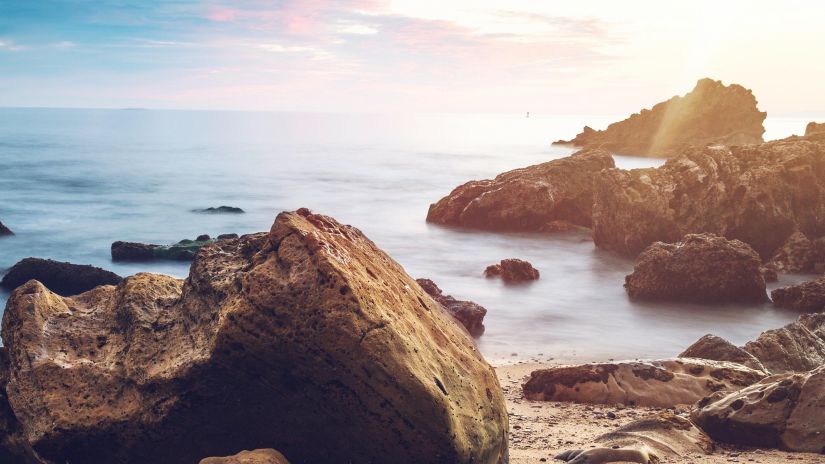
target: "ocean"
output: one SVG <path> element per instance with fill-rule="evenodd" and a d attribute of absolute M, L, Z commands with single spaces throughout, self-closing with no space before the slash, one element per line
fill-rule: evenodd
<path fill-rule="evenodd" d="M 534 115 L 377 115 L 191 111 L 43 109 L 0 109 L 0 220 L 18 235 L 0 240 L 0 273 L 23 257 L 34 256 L 103 267 L 125 276 L 138 272 L 157 272 L 185 278 L 188 262 L 112 263 L 110 243 L 120 240 L 167 244 L 202 234 L 249 233 L 268 230 L 278 212 L 306 207 L 358 227 L 415 277 L 431 278 L 448 294 L 486 306 L 486 332 L 477 343 L 490 361 L 547 359 L 584 361 L 674 356 L 706 332 L 740 343 L 795 319 L 798 314 L 773 308 L 770 304 L 747 306 L 704 306 L 670 303 L 629 302 L 623 288 L 624 276 L 632 270 L 632 261 L 596 249 L 586 236 L 574 233 L 553 235 L 505 234 L 459 231 L 425 223 L 428 206 L 468 180 L 492 177 L 501 172 L 566 156 L 573 150 L 551 145 L 553 140 L 575 136 L 584 124 L 602 128 L 617 117 L 557 117 Z M 541 271 L 541 279 L 526 286 L 506 286 L 482 276 L 485 266 L 510 257 L 526 259 Z M 802 132 L 808 119 L 768 119 L 766 140 Z M 658 166 L 663 160 L 615 156 L 619 168 Z M 222 205 L 238 206 L 247 212 L 239 215 L 198 214 L 191 210 Z M 805 277 L 785 277 L 771 288 Z M 8 293 L 0 292 L 0 308 L 4 308 Z"/>

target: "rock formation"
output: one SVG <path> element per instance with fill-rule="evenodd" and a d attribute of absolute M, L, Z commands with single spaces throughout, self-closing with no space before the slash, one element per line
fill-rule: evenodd
<path fill-rule="evenodd" d="M 712 233 L 748 243 L 766 260 L 770 259 L 794 232 L 800 231 L 813 241 L 825 234 L 825 144 L 802 140 L 789 139 L 755 146 L 720 149 L 689 150 L 681 156 L 669 160 L 660 168 L 627 170 L 607 169 L 596 175 L 593 214 L 593 238 L 596 246 L 633 257 L 655 241 L 676 242 L 689 233 Z"/>
<path fill-rule="evenodd" d="M 466 328 L 469 333 L 474 337 L 480 337 L 485 331 L 483 320 L 487 312 L 485 308 L 473 302 L 468 301 L 458 300 L 449 295 L 444 295 L 442 291 L 432 280 L 426 279 L 416 279 L 416 281 L 428 295 L 429 295 Z"/>
<path fill-rule="evenodd" d="M 48 259 L 32 258 L 26 258 L 13 265 L 0 282 L 0 286 L 8 290 L 12 290 L 32 279 L 38 280 L 49 289 L 57 294 L 67 296 L 82 293 L 101 285 L 116 285 L 123 279 L 116 274 L 90 265 L 79 265 L 66 262 L 60 262 Z"/>
<path fill-rule="evenodd" d="M 633 115 L 627 119 L 609 125 L 607 129 L 597 131 L 587 127 L 571 141 L 557 141 L 585 148 L 600 148 L 615 153 L 630 155 L 667 157 L 680 153 L 688 147 L 705 147 L 711 145 L 722 145 L 726 146 L 756 144 L 763 143 L 765 113 L 757 110 L 757 102 L 751 91 L 737 84 L 726 86 L 720 82 L 705 78 L 698 81 L 694 89 L 682 97 L 676 96 Z"/>
<path fill-rule="evenodd" d="M 680 358 L 693 358 L 732 362 L 740 364 L 759 371 L 767 372 L 765 368 L 757 358 L 743 349 L 718 336 L 708 334 L 698 340 L 679 355 Z"/>
<path fill-rule="evenodd" d="M 825 314 L 803 314 L 798 320 L 781 328 L 765 331 L 760 336 L 744 345 L 743 349 L 756 357 L 773 374 L 808 371 L 825 364 Z"/>
<path fill-rule="evenodd" d="M 489 278 L 500 277 L 505 283 L 512 284 L 521 283 L 539 279 L 540 275 L 539 271 L 533 267 L 531 263 L 518 259 L 504 259 L 498 264 L 491 265 L 486 268 L 484 272 L 485 277 Z"/>
<path fill-rule="evenodd" d="M 193 259 L 202 246 L 218 241 L 238 238 L 237 234 L 225 234 L 219 235 L 214 241 L 208 234 L 202 234 L 194 240 L 185 239 L 173 245 L 163 245 L 147 244 L 135 242 L 116 241 L 111 246 L 112 261 L 141 261 L 166 260 L 189 261 Z"/>
<path fill-rule="evenodd" d="M 494 180 L 471 181 L 456 188 L 446 197 L 430 206 L 426 221 L 432 223 L 495 231 L 550 232 L 569 229 L 573 226 L 590 227 L 592 222 L 593 188 L 593 176 L 601 170 L 615 166 L 612 156 L 607 152 L 599 150 L 585 150 L 568 157 L 500 174 Z"/>
<path fill-rule="evenodd" d="M 241 214 L 246 212 L 239 207 L 227 206 L 223 206 L 215 207 L 211 207 L 203 209 L 199 209 L 193 210 L 193 212 L 213 214 Z"/>
<path fill-rule="evenodd" d="M 5 236 L 10 236 L 15 234 L 7 227 L 1 222 L 0 223 L 0 237 Z"/>
<path fill-rule="evenodd" d="M 758 254 L 749 245 L 737 240 L 732 241 L 710 234 L 688 234 L 679 243 L 671 244 L 659 242 L 653 244 L 640 254 L 635 264 L 633 273 L 626 277 L 625 288 L 629 296 L 634 299 L 672 300 L 705 303 L 756 303 L 767 301 L 766 286 L 760 267 L 761 262 Z"/>
<path fill-rule="evenodd" d="M 770 267 L 779 271 L 787 273 L 821 273 L 825 272 L 825 237 L 821 237 L 813 241 L 801 232 L 794 232 L 775 253 L 770 262 Z"/>
<path fill-rule="evenodd" d="M 805 137 L 809 137 L 816 134 L 825 133 L 825 123 L 810 122 L 806 127 L 805 133 Z"/>
<path fill-rule="evenodd" d="M 692 421 L 714 439 L 739 445 L 778 448 L 790 451 L 821 453 L 825 450 L 825 377 L 825 366 L 809 372 L 769 377 L 754 385 L 718 398 L 710 398 L 698 404 L 699 408 L 691 414 Z"/>
<path fill-rule="evenodd" d="M 288 460 L 278 451 L 271 449 L 259 449 L 250 451 L 243 451 L 235 455 L 223 457 L 213 457 L 202 459 L 199 464 L 289 464 Z"/>
<path fill-rule="evenodd" d="M 9 378 L 9 366 L 8 353 L 6 347 L 0 347 L 0 463 L 9 464 L 49 464 L 44 460 L 31 448 L 24 435 L 22 428 L 9 404 L 6 389 Z"/>
<path fill-rule="evenodd" d="M 776 289 L 771 292 L 771 297 L 775 306 L 803 312 L 820 312 L 825 311 L 825 276 L 818 279 Z"/>
<path fill-rule="evenodd" d="M 734 363 L 698 359 L 681 358 L 672 360 L 603 363 L 535 370 L 523 387 L 524 397 L 529 400 L 548 401 L 573 401 L 581 403 L 616 404 L 661 407 L 671 407 L 676 405 L 691 404 L 717 391 L 734 390 L 750 385 L 765 377 L 765 373 Z"/>
<path fill-rule="evenodd" d="M 104 286 L 74 297 L 62 298 L 33 280 L 13 291 L 3 317 L 2 339 L 9 352 L 8 400 L 32 447 L 45 458 L 63 462 L 176 463 L 234 454 L 243 449 L 271 448 L 280 450 L 294 462 L 385 462 L 389 455 L 396 462 L 504 463 L 507 459 L 508 418 L 503 396 L 493 369 L 483 360 L 469 335 L 392 260 L 358 230 L 304 209 L 279 215 L 269 232 L 208 244 L 198 254 L 185 281 L 161 275 L 137 274 L 114 286 Z"/>

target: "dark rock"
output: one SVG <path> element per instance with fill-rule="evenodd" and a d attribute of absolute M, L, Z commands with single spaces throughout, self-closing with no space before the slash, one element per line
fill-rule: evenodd
<path fill-rule="evenodd" d="M 7 348 L 0 346 L 0 463 L 9 464 L 50 464 L 38 455 L 31 447 L 25 437 L 24 432 L 9 404 L 6 390 L 6 386 L 9 380 L 9 362 Z"/>
<path fill-rule="evenodd" d="M 158 247 L 158 245 L 147 244 L 132 242 L 116 241 L 111 246 L 111 255 L 113 261 L 148 261 L 154 259 L 154 249 Z"/>
<path fill-rule="evenodd" d="M 211 241 L 211 237 L 207 234 L 201 234 L 203 235 L 199 235 L 195 240 L 196 241 L 204 242 Z"/>
<path fill-rule="evenodd" d="M 778 282 L 778 273 L 774 267 L 770 266 L 760 266 L 760 271 L 766 283 Z"/>
<path fill-rule="evenodd" d="M 743 349 L 736 346 L 724 339 L 714 335 L 708 334 L 698 340 L 679 355 L 680 358 L 695 358 L 738 363 L 750 368 L 761 371 L 767 371 L 760 361 L 755 357 Z"/>
<path fill-rule="evenodd" d="M 1 222 L 0 223 L 0 237 L 5 236 L 10 236 L 15 234 L 7 227 Z"/>
<path fill-rule="evenodd" d="M 761 262 L 757 253 L 745 243 L 709 234 L 688 234 L 680 243 L 670 244 L 658 242 L 647 248 L 637 259 L 633 273 L 626 277 L 625 288 L 629 296 L 634 299 L 673 300 L 703 303 L 757 303 L 767 301 L 766 285 L 760 269 Z"/>
<path fill-rule="evenodd" d="M 765 113 L 757 110 L 757 102 L 751 91 L 737 84 L 726 86 L 719 81 L 702 78 L 691 92 L 682 97 L 677 96 L 608 126 L 606 130 L 597 131 L 587 127 L 572 140 L 559 142 L 586 148 L 599 148 L 620 154 L 666 157 L 679 153 L 689 147 L 705 147 L 711 145 L 723 145 L 727 146 L 763 143 Z"/>
<path fill-rule="evenodd" d="M 75 295 L 89 290 L 101 285 L 116 285 L 123 279 L 116 274 L 90 265 L 79 265 L 66 262 L 60 262 L 48 259 L 32 258 L 25 258 L 14 265 L 3 278 L 0 284 L 5 289 L 12 290 L 32 279 L 40 282 L 52 291 L 61 295 Z"/>
<path fill-rule="evenodd" d="M 507 461 L 508 422 L 505 401 L 495 373 L 479 353 L 472 339 L 403 269 L 357 229 L 303 210 L 280 214 L 269 232 L 215 243 L 200 249 L 186 280 L 144 273 L 129 277 L 116 287 L 100 287 L 76 297 L 60 298 L 33 280 L 12 293 L 3 316 L 2 338 L 10 357 L 9 402 L 34 449 L 50 460 L 76 463 L 186 463 L 212 456 L 228 456 L 243 449 L 276 448 L 294 462 L 392 462 L 401 464 L 428 462 L 493 464 Z"/>
<path fill-rule="evenodd" d="M 422 289 L 444 308 L 457 320 L 462 324 L 473 337 L 479 337 L 484 333 L 485 328 L 482 322 L 488 310 L 473 302 L 458 300 L 449 295 L 444 295 L 439 287 L 432 281 L 428 279 L 415 279 Z"/>
<path fill-rule="evenodd" d="M 755 146 L 720 149 L 689 150 L 681 156 L 669 160 L 660 168 L 630 170 L 606 169 L 596 175 L 593 214 L 593 239 L 597 247 L 633 257 L 655 241 L 676 242 L 687 233 L 713 233 L 748 243 L 766 260 L 770 259 L 795 231 L 800 231 L 810 238 L 821 237 L 825 228 L 825 144 L 791 139 Z"/>
<path fill-rule="evenodd" d="M 245 211 L 239 207 L 225 206 L 221 206 L 217 207 L 211 207 L 197 210 L 193 210 L 193 212 L 205 213 L 216 214 L 238 214 L 245 213 Z"/>
<path fill-rule="evenodd" d="M 218 235 L 217 240 L 226 240 L 235 239 L 239 238 L 239 235 L 235 233 L 230 233 L 228 234 L 222 234 Z"/>
<path fill-rule="evenodd" d="M 825 367 L 820 367 L 815 370 L 799 374 L 786 374 L 767 378 L 756 384 L 725 396 L 719 399 L 700 402 L 698 408 L 692 412 L 691 419 L 713 439 L 738 445 L 765 448 L 778 448 L 790 451 L 820 453 L 825 449 Z"/>
<path fill-rule="evenodd" d="M 802 312 L 818 312 L 825 311 L 825 276 L 818 279 L 776 289 L 771 292 L 771 297 L 775 306 L 794 310 Z"/>
<path fill-rule="evenodd" d="M 449 195 L 430 206 L 426 221 L 432 223 L 495 231 L 550 232 L 572 225 L 588 227 L 592 224 L 593 177 L 599 170 L 615 167 L 613 159 L 607 152 L 596 150 L 580 152 L 568 157 L 500 174 L 494 180 L 471 181 L 454 189 Z"/>
<path fill-rule="evenodd" d="M 756 339 L 745 344 L 743 349 L 755 357 L 771 372 L 775 374 L 790 372 L 801 372 L 810 370 L 825 364 L 825 314 L 803 314 L 798 320 L 781 328 L 765 331 Z"/>
<path fill-rule="evenodd" d="M 497 277 L 501 277 L 505 283 L 520 283 L 539 279 L 540 275 L 538 271 L 529 262 L 518 259 L 504 259 L 498 264 L 491 265 L 486 268 L 484 272 L 485 277 L 490 278 Z"/>
<path fill-rule="evenodd" d="M 206 235 L 200 235 L 197 240 L 184 239 L 177 243 L 170 246 L 117 241 L 112 244 L 111 251 L 113 261 L 141 261 L 164 260 L 189 261 L 193 260 L 200 249 L 204 246 L 215 242 L 211 239 L 199 240 L 210 236 Z"/>
<path fill-rule="evenodd" d="M 814 240 L 809 239 L 806 235 L 800 232 L 794 232 L 776 252 L 771 260 L 770 265 L 779 271 L 787 273 L 820 273 L 825 272 L 825 237 L 821 237 Z"/>
<path fill-rule="evenodd" d="M 258 449 L 250 451 L 243 451 L 232 456 L 222 457 L 211 457 L 200 460 L 199 464 L 289 464 L 288 460 L 278 451 L 271 449 Z"/>

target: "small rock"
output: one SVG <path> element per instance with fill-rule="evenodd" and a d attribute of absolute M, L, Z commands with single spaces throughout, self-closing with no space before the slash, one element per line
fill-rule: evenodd
<path fill-rule="evenodd" d="M 530 281 L 539 279 L 540 273 L 529 262 L 518 259 L 504 259 L 499 264 L 495 264 L 487 267 L 484 272 L 485 277 L 491 278 L 500 276 L 505 283 L 517 283 Z"/>

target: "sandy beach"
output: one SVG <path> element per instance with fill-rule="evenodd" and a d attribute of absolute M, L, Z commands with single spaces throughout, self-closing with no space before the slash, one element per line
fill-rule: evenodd
<path fill-rule="evenodd" d="M 530 401 L 523 398 L 521 385 L 531 372 L 537 369 L 561 366 L 564 362 L 540 362 L 517 361 L 510 363 L 500 363 L 494 366 L 506 398 L 510 423 L 510 464 L 527 464 L 554 462 L 553 456 L 565 450 L 590 448 L 594 439 L 600 435 L 614 430 L 628 423 L 660 411 L 656 408 L 594 405 L 552 402 Z M 777 464 L 790 462 L 803 463 L 825 463 L 825 456 L 807 453 L 791 453 L 779 451 L 748 448 L 719 444 L 712 455 L 694 455 L 678 459 L 662 458 L 663 463 L 750 463 Z M 677 413 L 689 414 L 690 408 L 677 408 Z"/>

